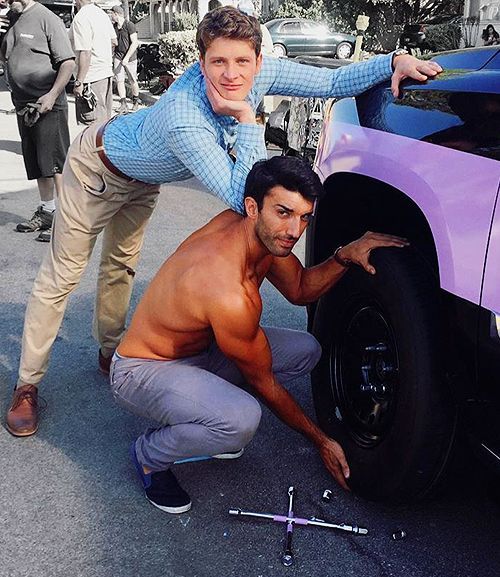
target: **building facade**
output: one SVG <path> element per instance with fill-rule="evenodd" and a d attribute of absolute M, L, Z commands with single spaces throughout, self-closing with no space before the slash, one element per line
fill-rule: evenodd
<path fill-rule="evenodd" d="M 465 0 L 464 11 L 464 17 L 479 16 L 479 26 L 475 45 L 480 46 L 483 42 L 481 38 L 482 31 L 489 25 L 493 25 L 497 32 L 500 34 L 500 0 Z"/>

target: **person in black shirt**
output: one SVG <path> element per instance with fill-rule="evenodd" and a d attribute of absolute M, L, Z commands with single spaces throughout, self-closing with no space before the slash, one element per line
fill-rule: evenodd
<path fill-rule="evenodd" d="M 62 185 L 62 171 L 70 141 L 68 122 L 68 105 L 64 89 L 74 69 L 74 54 L 65 28 L 61 20 L 45 6 L 33 0 L 9 0 L 10 7 L 8 29 L 0 48 L 0 61 L 4 61 L 12 99 L 16 112 L 24 162 L 28 180 L 37 180 L 40 203 L 32 217 L 16 226 L 17 232 L 28 233 L 38 231 L 37 241 L 50 242 L 55 206 L 55 198 L 59 196 Z"/>
<path fill-rule="evenodd" d="M 112 8 L 111 13 L 111 19 L 114 25 L 117 37 L 117 43 L 114 53 L 114 70 L 118 94 L 120 98 L 120 106 L 116 112 L 123 114 L 129 111 L 126 98 L 125 81 L 126 76 L 131 86 L 132 96 L 132 111 L 137 110 L 139 105 L 139 88 L 137 80 L 137 48 L 139 44 L 135 25 L 124 17 L 124 12 L 122 7 L 118 5 Z"/>

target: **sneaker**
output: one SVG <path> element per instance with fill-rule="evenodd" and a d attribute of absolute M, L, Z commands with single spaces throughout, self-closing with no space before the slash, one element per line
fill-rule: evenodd
<path fill-rule="evenodd" d="M 42 242 L 50 242 L 51 238 L 51 233 L 52 231 L 50 227 L 49 229 L 43 230 L 40 233 L 35 239 L 36 240 Z"/>
<path fill-rule="evenodd" d="M 16 231 L 21 232 L 33 232 L 39 230 L 46 230 L 52 227 L 54 213 L 50 212 L 44 211 L 40 205 L 35 212 L 30 219 L 30 220 L 20 223 L 16 227 Z"/>
<path fill-rule="evenodd" d="M 119 108 L 118 108 L 114 110 L 118 113 L 116 114 L 127 114 L 129 111 L 128 106 L 126 102 L 121 102 Z"/>
<path fill-rule="evenodd" d="M 151 504 L 165 512 L 173 514 L 178 514 L 186 512 L 191 509 L 192 503 L 190 498 L 186 491 L 182 489 L 171 470 L 145 474 L 142 466 L 138 461 L 134 441 L 130 447 L 130 456 L 138 475 L 141 480 L 147 498 Z"/>

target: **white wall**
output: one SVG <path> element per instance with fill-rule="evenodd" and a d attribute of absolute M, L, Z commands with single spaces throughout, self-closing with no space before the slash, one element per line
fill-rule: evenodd
<path fill-rule="evenodd" d="M 477 37 L 476 46 L 481 46 L 482 44 L 481 36 L 483 29 L 491 23 L 500 34 L 500 0 L 466 0 L 464 7 L 464 16 L 466 17 L 479 14 L 480 18 L 479 32 Z"/>

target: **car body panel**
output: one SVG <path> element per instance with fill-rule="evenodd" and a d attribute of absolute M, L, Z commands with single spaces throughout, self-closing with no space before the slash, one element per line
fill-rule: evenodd
<path fill-rule="evenodd" d="M 497 194 L 497 200 L 490 233 L 484 277 L 481 304 L 483 307 L 500 315 L 500 206 L 498 201 L 498 197 L 500 193 L 500 184 Z M 500 334 L 500 327 L 497 323 L 497 329 Z"/>
<path fill-rule="evenodd" d="M 274 44 L 281 44 L 286 46 L 288 56 L 309 55 L 326 55 L 335 56 L 336 48 L 341 42 L 347 41 L 354 46 L 355 41 L 355 37 L 351 35 L 333 32 L 329 31 L 326 27 L 317 22 L 310 20 L 298 18 L 291 18 L 289 19 L 277 19 L 264 23 L 270 32 Z"/>
<path fill-rule="evenodd" d="M 482 304 L 481 295 L 486 254 L 500 180 L 500 84 L 499 79 L 500 53 L 498 49 L 476 50 L 437 54 L 435 58 L 446 69 L 437 79 L 423 83 L 406 84 L 401 99 L 394 99 L 387 82 L 356 98 L 347 99 L 334 103 L 325 120 L 315 162 L 316 169 L 323 179 L 339 171 L 361 174 L 388 184 L 405 193 L 421 210 L 430 225 L 436 246 L 442 288 L 477 305 L 481 304 L 500 311 L 499 268 L 489 263 Z"/>
<path fill-rule="evenodd" d="M 387 183 L 408 195 L 421 209 L 427 218 L 435 239 L 442 288 L 476 304 L 480 304 L 481 282 L 490 226 L 500 177 L 500 167 L 497 161 L 388 133 L 335 121 L 330 132 L 327 150 L 320 148 L 316 162 L 317 173 L 323 178 L 337 172 L 355 172 Z M 491 296 L 500 308 L 500 293 Z M 481 194 L 472 196 L 469 190 L 480 190 Z"/>

